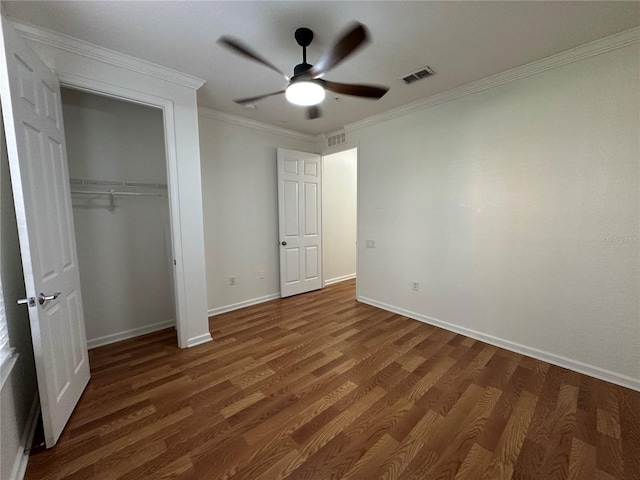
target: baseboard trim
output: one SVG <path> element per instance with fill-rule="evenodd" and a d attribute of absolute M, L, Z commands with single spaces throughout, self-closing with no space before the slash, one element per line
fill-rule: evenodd
<path fill-rule="evenodd" d="M 21 449 L 16 457 L 12 471 L 11 478 L 15 480 L 22 480 L 25 474 L 30 454 L 28 449 L 29 449 L 32 443 L 40 411 L 40 403 L 37 388 L 36 391 L 21 440 Z"/>
<path fill-rule="evenodd" d="M 87 345 L 88 349 L 91 349 L 129 339 L 142 335 L 165 329 L 176 325 L 174 318 L 166 321 L 156 323 L 108 335 L 89 340 L 87 340 Z"/>
<path fill-rule="evenodd" d="M 354 274 L 343 275 L 345 276 L 336 277 L 331 279 L 325 280 L 324 285 L 326 286 L 344 281 L 356 278 L 356 273 L 352 273 Z"/>
<path fill-rule="evenodd" d="M 213 339 L 210 333 L 209 332 L 195 337 L 189 338 L 187 341 L 187 348 L 195 347 L 195 346 L 206 343 L 213 340 Z"/>
<path fill-rule="evenodd" d="M 209 317 L 218 315 L 250 306 L 280 298 L 280 293 L 276 293 L 260 297 L 216 308 L 208 310 Z"/>
<path fill-rule="evenodd" d="M 364 303 L 435 326 L 476 339 L 495 346 L 531 357 L 599 379 L 638 391 L 640 391 L 640 379 L 627 376 L 555 354 L 483 333 L 411 311 L 358 295 L 357 300 Z"/>

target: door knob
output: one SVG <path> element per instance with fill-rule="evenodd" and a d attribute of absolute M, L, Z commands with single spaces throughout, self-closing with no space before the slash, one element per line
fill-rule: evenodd
<path fill-rule="evenodd" d="M 46 295 L 42 293 L 41 292 L 38 296 L 38 304 L 43 305 L 46 301 L 55 300 L 61 293 L 62 292 L 58 292 L 51 295 Z"/>
<path fill-rule="evenodd" d="M 281 245 L 286 246 L 287 244 L 287 242 L 286 241 L 282 241 L 281 244 Z"/>

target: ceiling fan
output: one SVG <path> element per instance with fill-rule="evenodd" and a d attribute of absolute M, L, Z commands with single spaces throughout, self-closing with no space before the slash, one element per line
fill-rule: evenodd
<path fill-rule="evenodd" d="M 252 97 L 233 100 L 239 104 L 245 106 L 265 98 L 284 93 L 288 101 L 294 104 L 308 107 L 306 111 L 308 120 L 320 117 L 320 110 L 317 105 L 323 101 L 326 90 L 340 94 L 376 99 L 380 98 L 390 89 L 387 87 L 371 85 L 339 83 L 325 80 L 322 77 L 346 58 L 368 42 L 368 34 L 364 25 L 356 22 L 353 26 L 346 31 L 331 48 L 324 52 L 315 65 L 307 64 L 306 47 L 310 45 L 313 38 L 313 31 L 307 28 L 298 28 L 295 32 L 295 38 L 297 42 L 303 49 L 303 61 L 294 67 L 293 77 L 289 77 L 276 67 L 240 41 L 224 35 L 217 41 L 220 45 L 231 50 L 235 53 L 259 63 L 282 75 L 288 83 L 287 89 Z"/>

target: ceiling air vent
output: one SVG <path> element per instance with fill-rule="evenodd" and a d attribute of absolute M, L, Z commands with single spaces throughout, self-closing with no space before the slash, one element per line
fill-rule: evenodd
<path fill-rule="evenodd" d="M 435 73 L 430 67 L 426 66 L 419 70 L 402 77 L 402 79 L 406 84 L 410 84 L 422 79 L 429 77 Z"/>
<path fill-rule="evenodd" d="M 329 148 L 330 147 L 345 143 L 346 139 L 346 135 L 345 132 L 344 132 L 331 136 L 327 138 Z"/>

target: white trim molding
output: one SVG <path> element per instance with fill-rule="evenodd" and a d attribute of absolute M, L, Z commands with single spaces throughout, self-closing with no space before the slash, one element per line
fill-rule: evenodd
<path fill-rule="evenodd" d="M 325 280 L 324 285 L 326 286 L 344 281 L 356 278 L 356 273 L 351 273 L 353 274 L 350 274 Z"/>
<path fill-rule="evenodd" d="M 21 448 L 18 452 L 13 465 L 11 476 L 10 478 L 16 480 L 22 480 L 25 474 L 30 454 L 29 448 L 31 447 L 38 422 L 37 421 L 40 415 L 40 407 L 39 394 L 36 388 L 36 390 L 22 436 L 20 444 Z"/>
<path fill-rule="evenodd" d="M 300 132 L 253 120 L 239 116 L 226 113 L 205 107 L 198 106 L 198 114 L 201 116 L 233 125 L 235 125 L 276 134 L 299 140 L 314 142 L 318 142 L 324 135 L 313 135 Z"/>
<path fill-rule="evenodd" d="M 176 325 L 175 319 L 170 319 L 170 320 L 159 322 L 141 327 L 136 328 L 87 340 L 87 345 L 88 349 L 91 349 L 129 339 L 168 328 Z"/>
<path fill-rule="evenodd" d="M 180 193 L 178 177 L 178 156 L 176 144 L 176 137 L 175 106 L 172 100 L 140 92 L 127 88 L 69 73 L 56 71 L 57 76 L 63 86 L 77 89 L 109 97 L 163 109 L 163 116 L 167 177 L 169 188 L 168 192 L 170 205 L 173 257 L 175 261 L 174 276 L 174 295 L 176 303 L 178 342 L 182 349 L 186 347 L 183 341 L 186 335 L 185 321 L 188 321 L 186 306 L 185 276 L 183 246 L 183 237 L 182 218 L 180 214 Z M 93 348 L 120 340 L 115 340 L 93 345 L 89 344 L 87 348 Z M 122 337 L 121 340 L 133 337 Z"/>
<path fill-rule="evenodd" d="M 640 391 L 640 379 L 634 378 L 571 359 L 542 350 L 469 329 L 444 321 L 365 297 L 360 296 L 356 299 L 363 303 L 394 313 L 462 335 L 514 352 L 593 377 L 638 391 Z"/>
<path fill-rule="evenodd" d="M 189 338 L 187 342 L 187 347 L 189 348 L 202 344 L 206 343 L 213 340 L 211 335 L 210 333 L 206 333 L 195 337 Z"/>
<path fill-rule="evenodd" d="M 118 52 L 54 31 L 10 18 L 13 25 L 20 35 L 32 41 L 55 47 L 59 49 L 139 73 L 152 76 L 176 84 L 197 90 L 204 84 L 205 80 L 125 54 Z"/>
<path fill-rule="evenodd" d="M 209 317 L 215 316 L 224 313 L 236 310 L 250 306 L 270 301 L 276 299 L 280 298 L 280 293 L 275 293 L 268 295 L 247 300 L 233 304 L 228 305 L 211 309 L 208 310 Z"/>
<path fill-rule="evenodd" d="M 640 26 L 571 49 L 522 66 L 517 67 L 429 97 L 367 118 L 347 125 L 337 131 L 329 133 L 325 136 L 330 136 L 342 131 L 351 132 L 414 112 L 447 102 L 472 94 L 524 78 L 620 48 L 640 43 Z"/>

